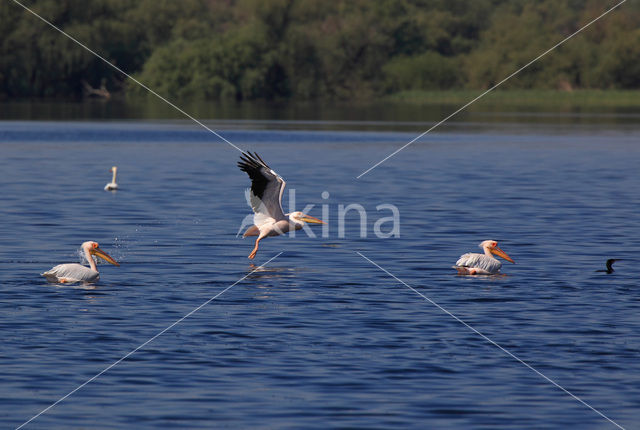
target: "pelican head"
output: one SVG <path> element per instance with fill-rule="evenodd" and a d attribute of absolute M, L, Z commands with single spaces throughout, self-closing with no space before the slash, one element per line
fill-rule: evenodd
<path fill-rule="evenodd" d="M 112 173 L 117 173 L 117 166 L 112 166 L 110 170 L 108 171 Z"/>
<path fill-rule="evenodd" d="M 105 252 L 99 248 L 99 243 L 92 241 L 87 241 L 82 244 L 82 248 L 85 254 L 94 255 L 116 266 L 120 265 L 110 256 Z"/>
<path fill-rule="evenodd" d="M 502 250 L 497 246 L 498 242 L 494 240 L 485 240 L 478 245 L 485 251 L 485 254 L 489 253 L 494 254 L 510 262 L 515 264 L 515 262 Z"/>
<path fill-rule="evenodd" d="M 324 224 L 326 223 L 321 220 L 306 214 L 300 211 L 296 211 L 288 215 L 289 217 L 293 222 L 300 223 Z"/>

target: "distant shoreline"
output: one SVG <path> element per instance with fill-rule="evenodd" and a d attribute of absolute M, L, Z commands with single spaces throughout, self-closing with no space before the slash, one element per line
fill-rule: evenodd
<path fill-rule="evenodd" d="M 579 90 L 569 91 L 547 90 L 501 90 L 497 89 L 478 99 L 476 108 L 489 107 L 534 107 L 550 109 L 564 109 L 573 107 L 606 108 L 640 108 L 640 90 Z M 393 102 L 420 105 L 463 105 L 481 94 L 482 90 L 447 90 L 443 91 L 437 90 L 431 91 L 416 90 L 398 92 L 387 96 L 386 100 Z"/>
<path fill-rule="evenodd" d="M 483 106 L 495 107 L 499 106 L 510 107 L 519 106 L 544 107 L 551 108 L 555 106 L 564 108 L 573 106 L 606 107 L 627 107 L 640 109 L 640 90 L 620 90 L 584 89 L 568 91 L 540 89 L 517 89 L 509 90 L 497 89 L 488 93 L 476 102 L 476 108 Z M 348 106 L 382 104 L 390 102 L 420 105 L 463 105 L 481 94 L 486 90 L 456 89 L 452 90 L 415 90 L 401 91 L 376 97 L 353 98 L 349 100 L 333 99 L 305 99 L 289 98 L 270 100 L 259 99 L 246 101 L 194 99 L 177 99 L 171 100 L 180 105 L 209 104 L 232 106 L 248 105 L 263 106 L 305 105 Z M 155 103 L 157 99 L 151 95 L 136 95 L 117 93 L 111 100 L 88 98 L 35 97 L 27 98 L 0 98 L 0 104 L 65 104 L 69 105 L 86 104 L 103 105 L 112 104 L 143 105 L 151 102 Z"/>

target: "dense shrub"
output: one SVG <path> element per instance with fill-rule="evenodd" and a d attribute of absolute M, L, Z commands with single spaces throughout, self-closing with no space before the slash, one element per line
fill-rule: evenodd
<path fill-rule="evenodd" d="M 333 98 L 346 99 L 371 97 L 398 91 L 462 88 L 481 89 L 493 85 L 613 5 L 606 0 L 473 0 L 341 0 L 325 2 L 314 0 L 95 0 L 31 0 L 26 5 L 156 91 L 171 98 L 226 99 Z M 136 94 L 145 92 L 103 62 L 10 1 L 0 2 L 0 97 L 80 97 L 85 82 L 97 88 L 103 81 L 111 92 Z M 592 88 L 640 88 L 640 4 L 628 2 L 508 82 L 508 87 L 563 89 Z"/>

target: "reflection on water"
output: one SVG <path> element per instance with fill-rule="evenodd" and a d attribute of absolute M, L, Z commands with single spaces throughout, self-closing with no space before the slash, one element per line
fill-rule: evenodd
<path fill-rule="evenodd" d="M 69 288 L 69 289 L 90 290 L 95 290 L 97 287 L 95 283 L 73 282 L 67 282 L 63 283 L 55 282 L 46 282 L 51 286 L 62 289 Z"/>
<path fill-rule="evenodd" d="M 364 102 L 356 104 L 317 102 L 245 102 L 241 103 L 225 102 L 191 101 L 177 104 L 199 120 L 218 121 L 221 128 L 259 128 L 341 130 L 425 130 L 435 123 L 448 116 L 463 104 L 439 103 L 420 105 L 384 101 Z M 139 100 L 88 100 L 76 102 L 18 101 L 0 101 L 0 117 L 4 120 L 155 120 L 165 121 L 186 119 L 183 115 L 168 105 L 153 98 Z M 640 120 L 640 104 L 635 107 L 591 107 L 552 105 L 556 112 L 548 112 L 549 103 L 542 108 L 533 106 L 513 106 L 505 107 L 480 101 L 451 119 L 440 129 L 445 130 L 458 123 L 480 127 L 487 123 L 517 124 L 521 123 L 560 124 L 634 124 Z"/>
<path fill-rule="evenodd" d="M 275 279 L 287 277 L 294 277 L 296 273 L 305 271 L 305 269 L 301 268 L 284 267 L 272 266 L 270 262 L 269 265 L 263 266 L 257 266 L 251 263 L 248 268 L 249 276 L 248 274 L 247 279 Z"/>

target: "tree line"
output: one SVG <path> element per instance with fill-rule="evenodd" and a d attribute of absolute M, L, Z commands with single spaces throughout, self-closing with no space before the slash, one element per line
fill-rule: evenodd
<path fill-rule="evenodd" d="M 25 5 L 159 93 L 177 99 L 245 100 L 264 99 L 364 99 L 409 90 L 459 89 L 481 89 L 490 87 L 615 4 L 612 0 L 265 0 L 24 0 Z M 112 93 L 136 96 L 146 91 L 11 1 L 0 2 L 0 98 L 39 97 L 80 97 L 86 89 L 102 87 Z M 617 89 L 640 88 L 640 3 L 629 1 L 508 82 L 507 88 L 562 89 Z"/>

